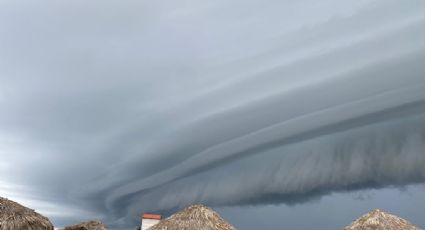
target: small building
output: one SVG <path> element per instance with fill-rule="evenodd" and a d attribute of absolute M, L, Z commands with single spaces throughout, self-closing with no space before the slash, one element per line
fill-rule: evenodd
<path fill-rule="evenodd" d="M 161 218 L 162 218 L 161 215 L 153 214 L 144 214 L 143 213 L 142 218 L 141 230 L 146 230 L 150 227 L 160 222 Z"/>

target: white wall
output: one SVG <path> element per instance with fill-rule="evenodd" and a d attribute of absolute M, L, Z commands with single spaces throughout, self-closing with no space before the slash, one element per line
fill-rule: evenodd
<path fill-rule="evenodd" d="M 161 220 L 151 219 L 142 219 L 142 224 L 141 228 L 142 230 L 146 230 L 150 227 L 158 223 Z"/>

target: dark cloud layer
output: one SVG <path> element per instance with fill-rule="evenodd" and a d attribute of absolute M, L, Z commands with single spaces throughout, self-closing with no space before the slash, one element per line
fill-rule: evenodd
<path fill-rule="evenodd" d="M 425 182 L 425 77 L 425 5 L 421 0 L 408 2 L 375 0 L 355 1 L 283 1 L 266 4 L 256 0 L 227 2 L 223 1 L 130 1 L 94 1 L 0 1 L 0 193 L 33 205 L 61 225 L 86 217 L 102 218 L 117 229 L 130 228 L 137 224 L 139 212 L 152 211 L 167 213 L 190 204 L 202 202 L 217 207 L 242 207 L 271 204 L 300 204 L 336 193 L 419 184 Z"/>

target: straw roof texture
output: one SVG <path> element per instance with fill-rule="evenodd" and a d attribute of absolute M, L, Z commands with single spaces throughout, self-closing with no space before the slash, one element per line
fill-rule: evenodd
<path fill-rule="evenodd" d="M 108 227 L 101 222 L 102 221 L 90 221 L 84 222 L 71 226 L 65 227 L 64 230 L 108 230 Z"/>
<path fill-rule="evenodd" d="M 344 228 L 344 230 L 421 230 L 421 229 L 413 225 L 406 220 L 391 214 L 382 211 L 377 209 L 364 215 L 358 219 L 354 221 L 351 225 Z"/>
<path fill-rule="evenodd" d="M 203 205 L 193 205 L 161 221 L 157 224 L 149 228 L 148 230 L 236 230 L 236 228 L 231 225 L 221 218 L 216 212 L 209 208 Z"/>
<path fill-rule="evenodd" d="M 52 223 L 45 217 L 37 213 L 33 210 L 25 207 L 13 201 L 0 197 L 0 230 L 54 230 Z"/>

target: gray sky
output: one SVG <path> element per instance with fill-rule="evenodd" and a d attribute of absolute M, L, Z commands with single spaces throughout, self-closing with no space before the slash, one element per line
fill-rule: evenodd
<path fill-rule="evenodd" d="M 48 216 L 59 227 L 84 219 L 100 218 L 116 229 L 131 229 L 137 224 L 140 212 L 156 212 L 167 214 L 191 204 L 202 203 L 215 207 L 227 219 L 241 229 L 258 229 L 258 216 L 269 219 L 268 229 L 310 229 L 318 225 L 333 229 L 341 228 L 361 214 L 375 208 L 383 208 L 402 216 L 423 227 L 425 222 L 417 213 L 425 213 L 424 194 L 425 160 L 425 2 L 420 0 L 403 1 L 387 0 L 338 1 L 334 0 L 271 1 L 247 0 L 226 1 L 172 0 L 142 1 L 131 0 L 111 1 L 89 0 L 35 1 L 0 0 L 0 195 L 19 201 Z"/>

